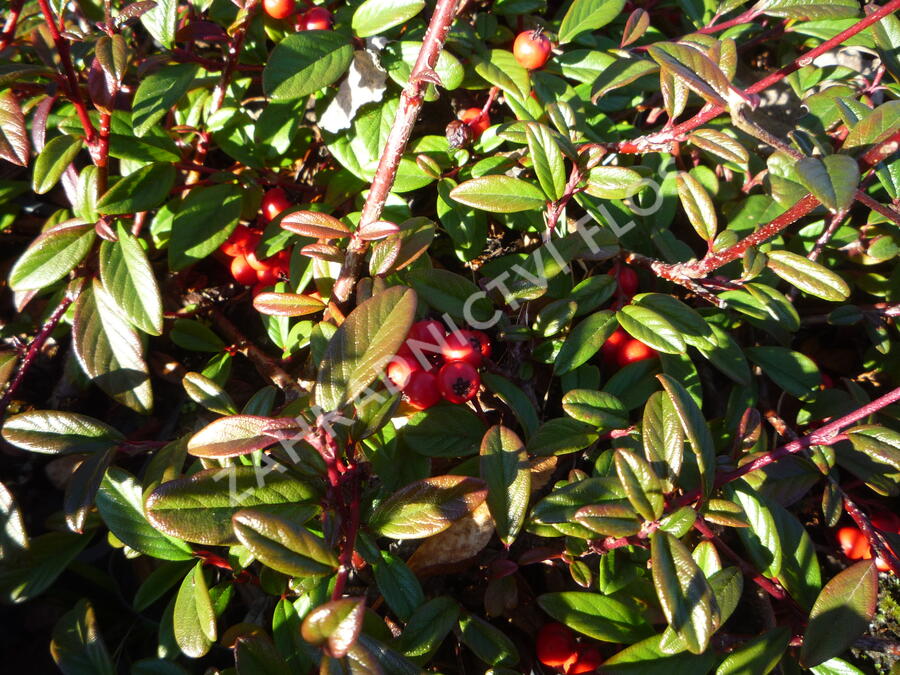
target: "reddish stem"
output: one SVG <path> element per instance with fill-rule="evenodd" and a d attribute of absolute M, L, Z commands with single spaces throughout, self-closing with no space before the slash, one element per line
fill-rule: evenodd
<path fill-rule="evenodd" d="M 12 0 L 10 8 L 10 12 L 4 27 L 2 34 L 0 34 L 0 53 L 12 43 L 16 31 L 17 23 L 25 0 Z"/>
<path fill-rule="evenodd" d="M 401 96 L 400 103 L 361 214 L 358 229 L 378 220 L 395 181 L 399 164 L 422 106 L 427 86 L 435 80 L 436 76 L 434 69 L 455 16 L 458 0 L 438 0 L 415 64 Z M 354 236 L 350 241 L 342 268 L 333 288 L 333 295 L 338 304 L 345 308 L 355 288 L 369 242 Z"/>
<path fill-rule="evenodd" d="M 844 492 L 843 497 L 844 508 L 851 517 L 867 539 L 871 548 L 875 552 L 876 556 L 882 559 L 891 569 L 895 574 L 900 575 L 900 561 L 894 553 L 885 543 L 882 536 L 873 528 L 870 520 L 848 496 Z"/>
<path fill-rule="evenodd" d="M 84 130 L 88 146 L 92 148 L 96 139 L 96 131 L 90 119 L 87 108 L 81 94 L 72 60 L 68 41 L 62 37 L 55 23 L 53 13 L 47 0 L 37 0 L 58 53 L 66 85 L 66 92 L 76 110 Z"/>
<path fill-rule="evenodd" d="M 4 395 L 0 399 L 0 418 L 2 418 L 9 404 L 44 345 L 68 308 L 77 297 L 81 288 L 72 292 L 67 291 L 62 300 L 44 324 L 39 332 L 31 342 L 24 358 L 15 376 Z"/>
<path fill-rule="evenodd" d="M 801 451 L 813 445 L 829 445 L 841 440 L 839 433 L 845 428 L 877 412 L 887 406 L 900 400 L 900 386 L 850 413 L 831 422 L 803 437 L 781 446 L 731 471 L 717 473 L 714 483 L 714 487 L 720 487 L 747 474 L 765 467 L 783 458 Z M 701 497 L 701 491 L 695 490 L 673 501 L 672 506 L 676 508 L 692 503 Z"/>
<path fill-rule="evenodd" d="M 713 34 L 738 25 L 749 23 L 755 19 L 762 12 L 754 7 L 732 19 L 718 24 L 706 26 L 695 32 L 705 34 Z"/>
<path fill-rule="evenodd" d="M 858 189 L 855 195 L 855 199 L 869 208 L 887 218 L 897 225 L 900 225 L 900 213 L 885 205 L 881 204 L 865 193 Z"/>

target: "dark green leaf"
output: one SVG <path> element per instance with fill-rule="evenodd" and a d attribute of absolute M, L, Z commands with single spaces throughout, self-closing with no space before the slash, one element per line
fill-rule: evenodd
<path fill-rule="evenodd" d="M 561 45 L 572 41 L 575 37 L 584 32 L 597 30 L 607 24 L 620 14 L 625 4 L 624 0 L 575 0 L 571 5 L 563 18 L 559 31 L 559 41 Z"/>
<path fill-rule="evenodd" d="M 547 200 L 542 191 L 533 184 L 523 180 L 503 175 L 488 175 L 463 182 L 450 192 L 450 197 L 459 203 L 495 213 L 512 213 L 522 211 L 542 209 Z"/>
<path fill-rule="evenodd" d="M 174 636 L 178 646 L 184 654 L 192 658 L 198 658 L 205 655 L 216 640 L 217 635 L 216 618 L 209 592 L 203 573 L 203 563 L 198 562 L 182 583 L 175 599 L 173 622 Z"/>
<path fill-rule="evenodd" d="M 594 639 L 607 642 L 629 642 L 651 635 L 652 630 L 636 603 L 620 600 L 597 593 L 583 592 L 560 592 L 558 593 L 546 593 L 538 597 L 538 605 L 554 619 L 583 634 Z"/>
<path fill-rule="evenodd" d="M 72 162 L 82 147 L 82 139 L 74 136 L 62 135 L 53 138 L 43 148 L 34 163 L 32 188 L 38 194 L 44 194 L 50 191 L 57 183 L 65 170 Z"/>
<path fill-rule="evenodd" d="M 63 278 L 82 261 L 92 247 L 95 238 L 94 225 L 80 220 L 71 220 L 60 224 L 44 232 L 34 239 L 14 265 L 9 277 L 9 286 L 16 291 L 41 289 Z"/>
<path fill-rule="evenodd" d="M 101 421 L 85 415 L 60 411 L 44 411 L 34 410 L 7 418 L 1 436 L 9 443 L 27 451 L 51 454 L 61 454 L 99 452 L 113 447 L 125 438 L 115 429 Z"/>
<path fill-rule="evenodd" d="M 238 187 L 228 184 L 194 188 L 180 205 L 173 220 L 168 252 L 169 265 L 174 270 L 182 269 L 210 255 L 230 236 L 240 217 L 242 206 L 242 193 Z"/>
<path fill-rule="evenodd" d="M 142 79 L 134 96 L 132 107 L 133 132 L 140 137 L 146 135 L 188 91 L 198 71 L 198 66 L 191 64 L 179 64 L 167 66 Z"/>
<path fill-rule="evenodd" d="M 105 644 L 99 632 L 93 608 L 86 599 L 78 600 L 74 608 L 62 616 L 53 629 L 50 651 L 56 664 L 64 675 L 113 675 L 116 671 Z"/>
<path fill-rule="evenodd" d="M 332 574 L 338 567 L 338 559 L 324 541 L 302 526 L 285 517 L 250 509 L 237 511 L 232 518 L 235 533 L 239 541 L 259 560 L 267 566 L 284 574 L 301 577 L 322 576 Z"/>
<path fill-rule="evenodd" d="M 101 243 L 99 258 L 101 279 L 104 286 L 130 322 L 137 328 L 151 335 L 161 335 L 163 326 L 162 303 L 159 288 L 146 254 L 138 239 L 129 233 L 119 222 L 117 228 L 118 242 L 105 241 Z"/>
<path fill-rule="evenodd" d="M 493 518 L 498 535 L 503 543 L 508 547 L 514 542 L 524 522 L 531 490 L 531 472 L 524 446 L 516 434 L 503 426 L 495 425 L 489 429 L 482 440 L 480 452 L 480 476 L 487 486 L 487 504 Z"/>
<path fill-rule="evenodd" d="M 275 100 L 291 100 L 305 97 L 331 84 L 341 77 L 351 64 L 353 51 L 346 36 L 336 31 L 313 30 L 289 34 L 271 53 L 263 73 L 263 88 L 266 94 Z"/>
<path fill-rule="evenodd" d="M 800 656 L 800 663 L 806 667 L 816 666 L 841 653 L 866 631 L 875 614 L 878 597 L 878 574 L 873 560 L 861 561 L 842 571 L 825 585 L 811 610 L 809 623 L 805 633 Z"/>

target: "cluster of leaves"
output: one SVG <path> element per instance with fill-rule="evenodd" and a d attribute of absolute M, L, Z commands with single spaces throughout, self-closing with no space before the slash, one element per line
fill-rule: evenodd
<path fill-rule="evenodd" d="M 854 0 L 664 0 L 626 8 L 625 0 L 368 1 L 333 4 L 334 30 L 300 31 L 261 12 L 257 0 L 157 0 L 149 2 L 10 0 L 0 44 L 0 236 L 9 255 L 0 359 L 4 450 L 13 454 L 0 483 L 0 597 L 12 604 L 63 598 L 49 647 L 63 673 L 289 673 L 550 672 L 534 659 L 533 638 L 542 623 L 561 621 L 602 650 L 607 673 L 861 672 L 848 653 L 875 615 L 879 580 L 873 560 L 847 565 L 833 543 L 838 524 L 855 523 L 887 566 L 900 573 L 900 537 L 870 524 L 900 492 L 900 269 L 899 0 L 860 9 Z M 382 374 L 415 320 L 427 317 L 488 331 L 494 345 L 472 405 L 412 410 Z M 290 251 L 288 272 L 257 298 L 230 279 L 220 247 L 243 225 L 262 226 L 256 259 Z M 526 71 L 510 51 L 516 33 L 540 27 L 556 48 L 543 69 Z M 657 355 L 615 369 L 600 350 L 619 327 Z M 444 131 L 461 109 L 482 108 L 492 124 L 476 138 Z M 263 193 L 280 186 L 296 204 L 273 219 L 259 214 Z M 641 293 L 624 294 L 613 270 L 637 269 Z M 64 492 L 49 501 L 31 455 Z"/>

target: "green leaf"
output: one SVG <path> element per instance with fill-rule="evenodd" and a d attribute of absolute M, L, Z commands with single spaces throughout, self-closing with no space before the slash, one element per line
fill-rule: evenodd
<path fill-rule="evenodd" d="M 844 211 L 853 203 L 855 192 L 859 183 L 860 175 L 856 160 L 847 155 L 829 155 L 822 159 L 811 157 L 805 158 L 796 163 L 795 170 L 800 182 L 804 186 L 832 212 Z"/>
<path fill-rule="evenodd" d="M 594 426 L 599 431 L 628 427 L 628 416 L 627 411 L 619 399 L 605 392 L 585 389 L 572 389 L 563 396 L 562 403 L 563 410 L 574 419 Z"/>
<path fill-rule="evenodd" d="M 306 641 L 318 646 L 327 644 L 327 654 L 334 658 L 342 658 L 356 641 L 361 631 L 365 612 L 365 598 L 342 598 L 321 605 L 309 613 L 304 620 L 301 629 L 302 636 Z"/>
<path fill-rule="evenodd" d="M 590 592 L 559 592 L 540 595 L 537 599 L 539 606 L 556 620 L 589 637 L 600 641 L 628 643 L 652 634 L 652 629 L 647 622 L 637 604 Z"/>
<path fill-rule="evenodd" d="M 360 394 L 382 371 L 389 360 L 400 348 L 413 322 L 417 300 L 415 292 L 408 288 L 396 286 L 375 295 L 361 304 L 349 314 L 329 342 L 319 370 L 315 391 L 316 403 L 326 411 L 338 410 Z"/>
<path fill-rule="evenodd" d="M 208 187 L 201 187 L 193 189 L 180 205 L 173 219 L 168 249 L 168 258 L 171 269 L 180 270 L 210 255 L 227 240 L 237 224 L 241 215 L 242 203 L 242 192 L 236 185 L 222 184 Z"/>
<path fill-rule="evenodd" d="M 561 455 L 584 450 L 599 438 L 594 426 L 572 419 L 558 418 L 549 420 L 540 426 L 528 441 L 527 450 L 529 454 L 538 456 Z"/>
<path fill-rule="evenodd" d="M 454 522 L 472 511 L 484 501 L 487 495 L 487 486 L 482 480 L 463 476 L 446 475 L 427 478 L 410 484 L 400 489 L 378 505 L 369 518 L 369 526 L 380 535 L 398 539 L 416 539 L 429 537 L 446 529 Z"/>
<path fill-rule="evenodd" d="M 489 429 L 482 440 L 480 452 L 480 476 L 487 486 L 487 503 L 499 537 L 508 548 L 515 540 L 524 523 L 531 490 L 531 472 L 527 454 L 522 442 L 514 432 L 500 425 L 495 425 Z"/>
<path fill-rule="evenodd" d="M 774 250 L 767 253 L 767 266 L 780 277 L 806 293 L 825 300 L 836 302 L 846 300 L 850 294 L 850 289 L 848 285 L 838 274 L 822 265 L 797 254 L 784 250 Z"/>
<path fill-rule="evenodd" d="M 7 561 L 12 561 L 25 552 L 29 545 L 29 541 L 23 518 L 22 513 L 13 495 L 4 484 L 0 482 L 0 559 Z"/>
<path fill-rule="evenodd" d="M 175 38 L 177 23 L 177 10 L 178 4 L 177 0 L 154 0 L 156 5 L 141 15 L 141 22 L 150 35 L 158 41 L 165 49 L 171 49 Z"/>
<path fill-rule="evenodd" d="M 34 239 L 12 268 L 9 278 L 9 286 L 16 291 L 42 289 L 58 281 L 64 277 L 82 261 L 91 249 L 95 238 L 94 224 L 78 220 L 72 220 L 61 223 L 47 230 Z"/>
<path fill-rule="evenodd" d="M 581 33 L 596 30 L 606 25 L 620 14 L 625 4 L 625 0 L 575 0 L 571 5 L 563 18 L 559 31 L 559 43 L 563 45 L 570 42 Z"/>
<path fill-rule="evenodd" d="M 122 314 L 116 300 L 106 291 L 99 279 L 94 279 L 92 287 L 84 288 L 75 304 L 72 333 L 75 354 L 84 371 L 103 391 L 116 400 L 139 413 L 146 414 L 152 410 L 153 396 L 147 365 L 142 356 L 143 345 L 139 336 Z"/>
<path fill-rule="evenodd" d="M 620 479 L 630 502 L 636 511 L 646 520 L 658 520 L 662 515 L 664 507 L 664 497 L 660 483 L 649 462 L 632 451 L 625 448 L 619 448 L 614 455 L 614 460 L 616 472 Z"/>
<path fill-rule="evenodd" d="M 56 185 L 63 173 L 76 157 L 82 146 L 82 138 L 73 136 L 63 135 L 52 138 L 43 148 L 34 163 L 32 185 L 34 192 L 38 194 L 44 194 L 48 192 Z"/>
<path fill-rule="evenodd" d="M 199 373 L 191 371 L 185 374 L 182 380 L 182 385 L 190 398 L 210 411 L 223 415 L 234 415 L 238 412 L 235 405 L 229 394 L 214 381 Z"/>
<path fill-rule="evenodd" d="M 215 420 L 193 435 L 188 443 L 188 452 L 194 456 L 220 458 L 237 456 L 263 449 L 278 442 L 274 432 L 293 430 L 300 431 L 296 420 L 292 418 L 274 418 L 250 415 L 233 415 Z"/>
<path fill-rule="evenodd" d="M 240 635 L 235 642 L 235 668 L 237 675 L 291 675 L 293 671 L 268 637 L 263 635 L 248 634 L 250 635 Z"/>
<path fill-rule="evenodd" d="M 765 633 L 741 645 L 727 656 L 716 671 L 716 675 L 767 675 L 777 666 L 787 648 L 791 638 L 791 632 L 789 628 L 782 626 Z"/>
<path fill-rule="evenodd" d="M 549 199 L 554 201 L 560 199 L 564 194 L 567 177 L 562 153 L 554 135 L 549 128 L 541 124 L 532 122 L 525 124 L 525 132 L 528 144 L 530 158 L 535 172 L 542 189 Z"/>
<path fill-rule="evenodd" d="M 821 377 L 815 362 L 804 354 L 781 347 L 771 346 L 749 347 L 744 350 L 748 357 L 762 369 L 764 373 L 789 394 L 806 401 L 817 392 L 821 382 Z"/>
<path fill-rule="evenodd" d="M 421 12 L 425 5 L 424 0 L 366 0 L 354 10 L 351 26 L 355 34 L 361 38 L 377 35 L 406 22 Z"/>
<path fill-rule="evenodd" d="M 477 616 L 466 613 L 459 620 L 460 640 L 483 662 L 492 666 L 512 666 L 519 662 L 519 655 L 514 643 L 503 631 Z"/>
<path fill-rule="evenodd" d="M 570 331 L 558 353 L 554 361 L 554 372 L 558 375 L 562 375 L 573 370 L 585 363 L 595 354 L 614 331 L 618 325 L 614 313 L 608 310 L 602 310 L 587 317 Z"/>
<path fill-rule="evenodd" d="M 631 505 L 625 502 L 620 501 L 586 506 L 581 508 L 572 516 L 576 522 L 592 531 L 604 536 L 621 537 L 627 537 L 637 534 L 641 528 L 641 522 Z"/>
<path fill-rule="evenodd" d="M 860 425 L 846 431 L 851 448 L 844 443 L 836 445 L 838 464 L 852 473 L 875 491 L 884 495 L 896 495 L 900 490 L 900 433 L 887 428 L 874 425 Z"/>
<path fill-rule="evenodd" d="M 663 479 L 668 491 L 674 485 L 683 464 L 685 432 L 671 398 L 663 392 L 658 391 L 651 394 L 644 408 L 641 429 L 641 436 L 645 457 L 651 464 L 656 475 Z"/>
<path fill-rule="evenodd" d="M 625 331 L 635 338 L 656 350 L 664 353 L 673 354 L 686 352 L 686 345 L 683 337 L 673 324 L 657 311 L 648 307 L 630 304 L 624 307 L 616 313 L 616 319 Z"/>
<path fill-rule="evenodd" d="M 141 486 L 130 473 L 116 467 L 111 467 L 106 472 L 96 498 L 97 506 L 101 516 L 112 533 L 126 545 L 142 553 L 166 560 L 184 560 L 192 557 L 192 550 L 183 542 L 158 532 L 148 521 L 144 514 Z"/>
<path fill-rule="evenodd" d="M 857 16 L 859 12 L 859 5 L 853 0 L 837 0 L 833 1 L 813 0 L 770 0 L 760 5 L 760 7 L 764 13 L 772 16 L 795 19 L 805 19 L 809 20 L 822 19 L 834 19 Z"/>
<path fill-rule="evenodd" d="M 625 199 L 632 196 L 642 189 L 645 184 L 643 176 L 632 168 L 618 166 L 599 166 L 593 168 L 589 171 L 585 190 L 589 195 L 602 199 Z"/>
<path fill-rule="evenodd" d="M 74 608 L 62 616 L 53 628 L 50 652 L 56 664 L 64 675 L 114 675 L 116 670 L 98 628 L 93 608 L 87 600 L 81 599 L 76 604 Z"/>
<path fill-rule="evenodd" d="M 111 242 L 104 240 L 101 244 L 99 256 L 101 280 L 105 288 L 132 325 L 150 335 L 161 335 L 163 327 L 163 316 L 161 295 L 152 269 L 146 254 L 138 239 L 129 233 L 119 222 L 117 228 L 118 242 Z"/>
<path fill-rule="evenodd" d="M 0 91 L 0 157 L 18 166 L 26 167 L 30 156 L 30 143 L 24 115 L 17 97 L 11 90 Z"/>
<path fill-rule="evenodd" d="M 632 300 L 633 304 L 651 309 L 660 315 L 675 328 L 687 344 L 700 348 L 710 346 L 715 340 L 712 328 L 698 312 L 680 300 L 670 295 L 659 293 L 641 293 L 634 296 Z"/>
<path fill-rule="evenodd" d="M 690 652 L 699 654 L 705 651 L 713 634 L 718 627 L 720 619 L 718 605 L 706 577 L 694 561 L 688 549 L 676 538 L 665 532 L 657 531 L 651 537 L 652 575 L 657 594 L 664 613 L 672 629 L 683 641 Z"/>
<path fill-rule="evenodd" d="M 134 96 L 132 107 L 132 121 L 134 133 L 140 137 L 145 136 L 188 91 L 199 69 L 195 64 L 178 64 L 165 67 L 142 79 Z"/>
<path fill-rule="evenodd" d="M 878 144 L 886 140 L 895 132 L 900 121 L 900 101 L 892 100 L 882 104 L 857 123 L 853 125 L 844 142 L 843 147 L 851 148 Z M 875 26 L 884 26 L 888 16 Z"/>
<path fill-rule="evenodd" d="M 425 302 L 437 312 L 448 315 L 457 320 L 473 319 L 478 322 L 487 323 L 492 322 L 498 314 L 490 300 L 482 295 L 479 288 L 465 277 L 443 269 L 418 269 L 408 272 L 405 279 L 416 292 L 420 300 Z"/>
<path fill-rule="evenodd" d="M 846 650 L 856 639 L 866 631 L 875 614 L 878 597 L 878 574 L 873 560 L 859 562 L 840 572 L 825 585 L 812 608 L 800 655 L 800 663 L 805 667 L 817 666 Z"/>
<path fill-rule="evenodd" d="M 9 443 L 27 451 L 50 454 L 91 453 L 104 451 L 124 440 L 124 436 L 112 427 L 101 421 L 81 414 L 49 410 L 44 411 L 34 410 L 9 417 L 3 426 L 2 437 Z"/>
<path fill-rule="evenodd" d="M 72 561 L 91 541 L 91 535 L 74 534 L 66 532 L 49 532 L 43 535 L 27 540 L 27 548 L 19 552 L 12 565 L 0 565 L 0 598 L 9 603 L 20 603 L 34 598 L 51 586 Z"/>
<path fill-rule="evenodd" d="M 417 608 L 425 603 L 425 595 L 417 577 L 401 559 L 391 555 L 384 551 L 380 552 L 382 560 L 374 563 L 372 567 L 376 583 L 389 608 L 403 621 L 407 621 Z"/>
<path fill-rule="evenodd" d="M 699 48 L 686 43 L 659 42 L 647 47 L 648 54 L 660 65 L 662 78 L 673 78 L 675 86 L 688 88 L 708 102 L 718 106 L 728 107 L 730 100 L 736 96 L 731 88 L 729 79 L 717 63 L 713 62 L 706 53 Z"/>
<path fill-rule="evenodd" d="M 456 601 L 446 596 L 438 596 L 419 607 L 410 619 L 400 637 L 397 645 L 402 654 L 411 658 L 426 658 L 435 652 L 458 620 L 460 608 Z"/>
<path fill-rule="evenodd" d="M 744 481 L 738 481 L 725 487 L 726 496 L 740 505 L 747 517 L 749 528 L 739 528 L 738 533 L 748 550 L 751 559 L 760 571 L 765 571 L 775 577 L 781 572 L 783 556 L 781 543 L 774 515 L 765 499 Z"/>
<path fill-rule="evenodd" d="M 147 496 L 144 508 L 148 519 L 161 532 L 190 541 L 206 545 L 228 545 L 237 543 L 232 526 L 232 516 L 243 508 L 289 517 L 295 523 L 301 524 L 317 513 L 319 508 L 308 502 L 318 497 L 318 487 L 285 473 L 270 469 L 268 474 L 262 469 L 249 466 L 204 469 L 194 474 L 163 483 Z M 261 474 L 265 480 L 259 485 Z"/>
<path fill-rule="evenodd" d="M 94 505 L 95 496 L 105 473 L 115 453 L 115 448 L 110 448 L 102 452 L 95 453 L 86 457 L 77 467 L 68 480 L 66 487 L 63 506 L 68 528 L 74 532 L 83 533 L 88 516 Z"/>
<path fill-rule="evenodd" d="M 684 652 L 672 654 L 662 648 L 661 643 L 665 635 L 654 635 L 619 651 L 603 663 L 603 673 L 611 675 L 697 675 L 710 672 L 717 658 L 716 652 L 711 649 L 700 655 Z"/>
<path fill-rule="evenodd" d="M 715 205 L 705 188 L 692 174 L 682 171 L 676 175 L 676 182 L 679 198 L 691 224 L 699 236 L 707 242 L 712 242 L 715 238 L 718 227 Z"/>
<path fill-rule="evenodd" d="M 331 84 L 340 78 L 349 67 L 353 57 L 353 50 L 346 36 L 336 31 L 313 30 L 290 34 L 273 49 L 263 72 L 262 86 L 265 94 L 275 100 L 291 100 L 305 97 Z"/>
<path fill-rule="evenodd" d="M 161 205 L 167 198 L 176 178 L 176 172 L 173 164 L 158 162 L 149 164 L 120 179 L 103 194 L 97 204 L 97 212 L 103 214 L 130 214 L 151 210 Z"/>
<path fill-rule="evenodd" d="M 339 562 L 333 551 L 326 544 L 324 540 L 312 534 L 309 530 L 285 517 L 250 509 L 238 511 L 232 518 L 235 533 L 239 541 L 259 560 L 268 567 L 284 574 L 300 577 L 323 576 L 330 575 L 337 569 Z"/>
<path fill-rule="evenodd" d="M 547 199 L 541 190 L 530 182 L 504 175 L 488 175 L 463 182 L 450 192 L 450 197 L 461 204 L 496 213 L 510 213 L 541 209 L 545 206 Z"/>
<path fill-rule="evenodd" d="M 708 499 L 714 487 L 716 456 L 715 446 L 711 432 L 702 412 L 688 392 L 681 384 L 666 374 L 661 374 L 656 377 L 662 384 L 673 405 L 679 420 L 697 460 L 702 492 Z"/>
<path fill-rule="evenodd" d="M 180 587 L 175 599 L 173 622 L 174 637 L 178 646 L 185 655 L 192 658 L 199 658 L 207 653 L 217 638 L 216 617 L 203 571 L 203 562 L 198 562 L 193 569 L 185 578 Z"/>
<path fill-rule="evenodd" d="M 749 153 L 743 145 L 729 135 L 715 129 L 699 129 L 688 135 L 688 140 L 697 147 L 723 160 L 745 167 L 749 162 Z"/>
<path fill-rule="evenodd" d="M 415 452 L 428 457 L 444 457 L 453 458 L 464 457 L 477 453 L 484 434 L 484 425 L 474 412 L 463 406 L 436 406 L 413 415 L 400 432 L 403 442 Z"/>

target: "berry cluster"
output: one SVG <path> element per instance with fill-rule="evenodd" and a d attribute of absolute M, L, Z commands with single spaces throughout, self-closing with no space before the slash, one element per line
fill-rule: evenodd
<path fill-rule="evenodd" d="M 290 251 L 286 249 L 269 258 L 261 260 L 256 257 L 255 250 L 262 236 L 260 230 L 241 225 L 237 227 L 231 235 L 220 247 L 220 251 L 231 258 L 230 269 L 233 278 L 239 283 L 254 287 L 254 296 L 263 289 L 272 285 L 289 274 Z M 283 189 L 273 188 L 265 193 L 261 207 L 264 220 L 269 222 L 292 205 Z"/>
<path fill-rule="evenodd" d="M 837 539 L 845 556 L 852 560 L 871 560 L 873 556 L 870 544 L 864 533 L 856 527 L 841 527 L 837 532 Z M 890 512 L 884 512 L 872 516 L 870 520 L 874 527 L 884 532 L 892 534 L 900 534 L 900 517 Z M 875 556 L 875 563 L 878 570 L 884 572 L 891 571 L 886 562 L 882 558 Z"/>
<path fill-rule="evenodd" d="M 323 7 L 312 7 L 304 12 L 296 12 L 296 5 L 295 0 L 263 0 L 263 7 L 266 13 L 271 17 L 278 20 L 285 19 L 296 13 L 294 21 L 294 27 L 296 31 L 315 30 L 330 30 L 332 26 L 332 14 Z"/>
<path fill-rule="evenodd" d="M 547 623 L 538 631 L 536 651 L 538 659 L 541 663 L 568 675 L 594 672 L 602 664 L 602 655 L 597 647 L 585 642 L 578 642 L 575 633 L 562 623 Z"/>
<path fill-rule="evenodd" d="M 436 320 L 423 320 L 413 324 L 403 345 L 387 366 L 387 378 L 403 392 L 404 398 L 413 408 L 424 410 L 438 403 L 442 398 L 452 403 L 459 404 L 472 400 L 480 387 L 481 380 L 477 369 L 485 358 L 491 355 L 491 344 L 489 339 L 482 331 L 456 330 L 448 334 L 443 324 Z"/>

